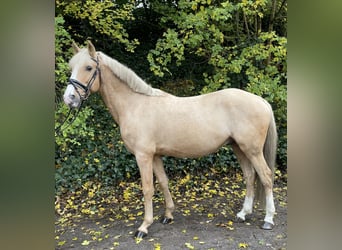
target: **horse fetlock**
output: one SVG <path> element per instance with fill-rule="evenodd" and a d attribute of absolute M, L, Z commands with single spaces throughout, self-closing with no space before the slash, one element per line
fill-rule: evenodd
<path fill-rule="evenodd" d="M 252 214 L 252 209 L 244 209 L 246 215 L 251 214 Z"/>
<path fill-rule="evenodd" d="M 273 219 L 274 213 L 266 213 L 266 215 L 264 219 L 264 221 L 272 224 L 273 226 L 274 224 Z"/>
<path fill-rule="evenodd" d="M 246 215 L 244 211 L 243 210 L 238 213 L 237 214 L 237 219 L 240 220 L 245 221 L 245 215 Z"/>
<path fill-rule="evenodd" d="M 148 223 L 144 220 L 143 224 L 139 227 L 137 232 L 142 232 L 146 234 L 147 236 L 148 232 L 148 228 L 152 223 L 153 222 L 149 223 Z"/>
<path fill-rule="evenodd" d="M 175 210 L 175 206 L 172 201 L 172 204 L 166 206 L 166 211 L 171 213 Z"/>
<path fill-rule="evenodd" d="M 165 218 L 167 218 L 173 220 L 174 218 L 171 212 L 166 211 L 165 214 Z"/>

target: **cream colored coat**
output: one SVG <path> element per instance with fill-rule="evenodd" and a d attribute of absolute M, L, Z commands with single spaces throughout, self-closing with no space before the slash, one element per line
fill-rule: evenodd
<path fill-rule="evenodd" d="M 242 210 L 237 214 L 238 218 L 245 220 L 245 215 L 252 212 L 254 195 L 254 184 L 255 180 L 259 181 L 262 195 L 261 199 L 266 202 L 266 214 L 263 229 L 271 229 L 274 223 L 273 218 L 275 211 L 273 196 L 273 175 L 277 138 L 273 113 L 270 105 L 262 98 L 253 94 L 237 89 L 227 89 L 203 95 L 191 97 L 177 97 L 149 86 L 131 70 L 108 56 L 101 52 L 96 52 L 94 47 L 89 41 L 87 49 L 80 49 L 74 44 L 75 56 L 69 61 L 72 69 L 72 77 L 85 84 L 95 71 L 97 59 L 100 71 L 91 88 L 92 92 L 99 91 L 105 103 L 116 122 L 120 127 L 122 138 L 128 150 L 135 155 L 142 179 L 142 185 L 145 201 L 145 215 L 144 220 L 137 233 L 138 237 L 146 236 L 153 219 L 152 197 L 154 193 L 153 176 L 154 172 L 163 190 L 166 205 L 165 218 L 169 221 L 173 218 L 172 214 L 174 206 L 168 186 L 168 180 L 160 157 L 165 155 L 177 157 L 197 157 L 206 155 L 215 151 L 225 144 L 231 144 L 237 156 L 246 179 L 246 196 Z M 82 100 L 74 86 L 69 85 L 64 95 L 64 102 L 71 107 L 78 107 Z M 82 93 L 82 88 L 77 90 Z"/>

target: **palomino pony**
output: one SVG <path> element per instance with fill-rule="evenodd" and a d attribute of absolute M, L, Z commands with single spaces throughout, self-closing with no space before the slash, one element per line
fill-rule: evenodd
<path fill-rule="evenodd" d="M 128 150 L 134 154 L 140 171 L 144 201 L 144 219 L 135 236 L 141 238 L 147 235 L 149 226 L 153 223 L 153 212 L 152 197 L 154 193 L 153 172 L 159 182 L 165 198 L 165 216 L 161 222 L 167 224 L 173 220 L 174 204 L 168 186 L 168 180 L 163 165 L 161 157 L 165 155 L 176 157 L 200 157 L 214 152 L 225 144 L 231 144 L 241 166 L 246 182 L 246 194 L 242 209 L 237 214 L 238 219 L 244 221 L 246 215 L 252 213 L 254 196 L 254 185 L 256 181 L 262 193 L 261 202 L 265 203 L 266 214 L 262 228 L 267 230 L 272 229 L 274 224 L 273 220 L 275 209 L 273 198 L 273 177 L 277 139 L 276 127 L 273 113 L 270 104 L 260 97 L 238 89 L 227 89 L 203 95 L 191 97 L 177 97 L 150 86 L 146 83 L 130 69 L 101 52 L 97 52 L 92 43 L 88 42 L 87 48 L 80 48 L 73 42 L 74 55 L 69 63 L 72 70 L 72 74 L 64 95 L 64 102 L 71 108 L 78 108 L 81 104 L 91 93 L 99 91 L 115 122 L 119 125 L 122 138 Z"/>

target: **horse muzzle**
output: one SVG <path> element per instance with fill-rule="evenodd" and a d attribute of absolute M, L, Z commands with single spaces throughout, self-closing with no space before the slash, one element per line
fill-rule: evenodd
<path fill-rule="evenodd" d="M 63 96 L 64 103 L 70 107 L 71 108 L 78 108 L 80 106 L 81 102 L 79 95 L 76 93 L 75 92 L 75 88 L 70 84 L 69 84 Z"/>

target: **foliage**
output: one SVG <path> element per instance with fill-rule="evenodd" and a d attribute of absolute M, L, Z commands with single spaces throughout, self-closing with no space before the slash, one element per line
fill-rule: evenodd
<path fill-rule="evenodd" d="M 286 55 L 286 14 L 287 8 L 286 1 L 264 0 L 253 1 L 197 0 L 162 1 L 158 0 L 144 1 L 121 0 L 117 1 L 104 0 L 66 1 L 56 0 L 55 35 L 55 52 L 56 128 L 65 119 L 68 109 L 62 102 L 61 97 L 70 74 L 67 62 L 72 57 L 71 44 L 72 39 L 82 44 L 88 39 L 92 40 L 96 47 L 130 67 L 141 77 L 154 86 L 180 96 L 198 95 L 227 87 L 241 88 L 262 96 L 271 103 L 275 114 L 279 137 L 279 142 L 277 163 L 281 170 L 286 170 L 287 149 L 286 84 Z M 73 123 L 56 136 L 55 162 L 56 168 L 56 190 L 59 194 L 78 189 L 90 181 L 99 181 L 105 186 L 114 185 L 123 180 L 137 179 L 139 175 L 134 157 L 127 151 L 120 137 L 119 129 L 97 94 L 91 96 Z M 201 173 L 209 168 L 225 172 L 238 166 L 230 147 L 224 147 L 216 153 L 199 159 L 176 159 L 169 157 L 164 158 L 165 169 L 170 177 Z"/>
<path fill-rule="evenodd" d="M 188 55 L 194 55 L 202 61 L 212 66 L 207 68 L 201 75 L 205 84 L 200 92 L 206 93 L 229 87 L 243 88 L 264 98 L 271 103 L 275 112 L 276 121 L 278 126 L 279 142 L 278 160 L 281 166 L 286 166 L 286 136 L 287 118 L 286 105 L 287 93 L 286 89 L 287 71 L 286 60 L 287 54 L 286 50 L 287 38 L 277 35 L 273 28 L 273 22 L 276 17 L 277 1 L 241 1 L 243 2 L 201 0 L 187 1 L 181 0 L 178 7 L 178 11 L 162 18 L 162 22 L 174 24 L 172 28 L 168 28 L 148 55 L 151 72 L 160 77 L 164 77 L 165 73 L 172 74 L 168 67 L 174 65 L 181 67 L 184 61 L 191 60 Z M 282 12 L 283 3 L 279 8 L 277 13 Z"/>
<path fill-rule="evenodd" d="M 116 41 L 126 46 L 126 50 L 132 52 L 139 43 L 137 39 L 130 40 L 126 31 L 124 24 L 135 19 L 132 13 L 135 7 L 135 2 L 131 0 L 127 1 L 122 1 L 122 3 L 115 1 L 108 0 L 98 1 L 94 0 L 78 1 L 64 1 L 56 0 L 56 5 L 57 11 L 68 18 L 70 23 L 79 23 L 74 25 L 69 29 L 73 32 L 78 31 L 82 31 L 79 33 L 85 33 L 86 36 L 75 33 L 74 36 L 79 39 L 84 40 L 88 38 L 95 38 L 96 33 L 100 35 L 105 36 L 112 40 Z"/>
<path fill-rule="evenodd" d="M 61 100 L 61 94 L 64 83 L 68 81 L 68 74 L 69 70 L 67 62 L 67 58 L 70 58 L 71 54 L 70 50 L 69 50 L 71 42 L 71 36 L 66 30 L 64 26 L 65 22 L 63 16 L 56 16 L 55 19 L 55 40 L 56 38 L 55 45 L 55 87 L 56 99 L 55 101 L 57 105 Z"/>
<path fill-rule="evenodd" d="M 63 192 L 77 188 L 89 179 L 97 179 L 108 185 L 129 175 L 137 175 L 137 170 L 134 160 L 126 150 L 120 138 L 120 134 L 108 112 L 95 95 L 87 100 L 93 105 L 84 107 L 70 126 L 63 125 L 61 133 L 56 134 L 56 150 L 55 157 L 56 171 L 55 175 L 57 192 Z M 134 1 L 128 1 L 120 4 L 112 1 L 96 1 L 92 0 L 82 1 L 62 1 L 56 0 L 56 7 L 55 27 L 56 33 L 56 69 L 55 73 L 56 107 L 56 129 L 66 117 L 68 111 L 66 106 L 61 104 L 61 96 L 70 73 L 67 62 L 71 57 L 71 40 L 82 40 L 82 44 L 88 37 L 99 38 L 93 34 L 103 36 L 112 41 L 117 41 L 125 46 L 126 51 L 132 52 L 139 43 L 136 39 L 130 40 L 124 26 L 125 22 L 134 20 L 132 13 L 134 6 Z"/>
<path fill-rule="evenodd" d="M 108 110 L 103 109 L 103 105 L 97 96 L 93 96 L 93 107 L 85 107 L 80 113 L 71 126 L 61 132 L 62 134 L 56 136 L 56 189 L 58 193 L 73 190 L 81 185 L 88 180 L 92 179 L 96 179 L 100 181 L 105 185 L 112 185 L 122 179 L 137 175 L 138 170 L 134 159 L 126 149 L 120 137 L 119 129 L 113 122 Z M 96 117 L 101 117 L 100 121 Z"/>

